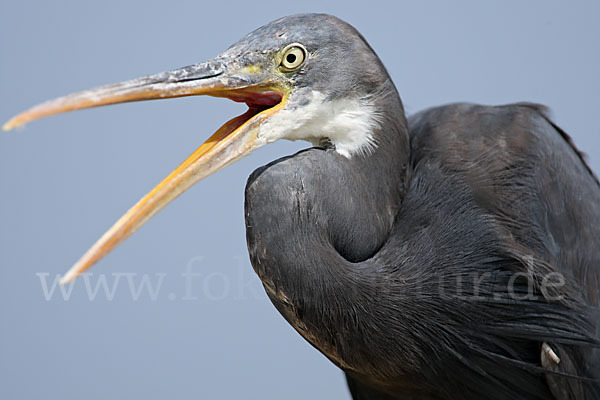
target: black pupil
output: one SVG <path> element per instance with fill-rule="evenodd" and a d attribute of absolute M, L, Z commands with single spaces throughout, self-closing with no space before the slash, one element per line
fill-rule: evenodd
<path fill-rule="evenodd" d="M 286 57 L 287 62 L 291 64 L 293 64 L 296 60 L 296 55 L 294 54 L 288 54 Z"/>

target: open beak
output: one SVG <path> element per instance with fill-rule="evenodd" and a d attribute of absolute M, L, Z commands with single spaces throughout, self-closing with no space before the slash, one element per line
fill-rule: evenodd
<path fill-rule="evenodd" d="M 97 262 L 138 229 L 171 201 L 200 180 L 218 171 L 264 144 L 258 137 L 258 126 L 284 106 L 288 91 L 285 86 L 260 73 L 260 68 L 245 68 L 238 72 L 228 70 L 226 63 L 215 60 L 206 63 L 195 65 L 172 71 L 105 86 L 65 96 L 36 106 L 14 117 L 2 127 L 9 130 L 33 120 L 63 112 L 111 104 L 136 101 L 197 95 L 208 95 L 227 98 L 248 104 L 249 108 L 247 112 L 227 122 L 170 174 L 119 219 L 74 265 L 61 280 L 62 284 L 68 283 Z"/>

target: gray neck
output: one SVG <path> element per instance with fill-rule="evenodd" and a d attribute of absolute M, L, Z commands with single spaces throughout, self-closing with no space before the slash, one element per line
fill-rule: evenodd
<path fill-rule="evenodd" d="M 353 350 L 352 341 L 358 332 L 340 332 L 340 327 L 352 328 L 348 325 L 356 316 L 358 305 L 372 303 L 378 296 L 376 283 L 379 275 L 375 269 L 362 262 L 372 257 L 387 240 L 407 187 L 409 144 L 407 129 L 401 101 L 394 89 L 393 96 L 378 100 L 378 107 L 384 118 L 376 134 L 378 146 L 371 154 L 346 158 L 331 148 L 312 148 L 278 160 L 255 171 L 249 179 L 246 189 L 246 213 L 247 239 L 251 261 L 274 304 L 282 314 L 305 338 L 342 368 L 353 371 L 363 358 Z"/>

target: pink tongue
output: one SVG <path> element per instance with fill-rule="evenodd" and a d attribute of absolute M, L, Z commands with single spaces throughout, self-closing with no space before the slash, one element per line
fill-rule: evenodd
<path fill-rule="evenodd" d="M 268 106 L 269 107 L 274 106 L 281 102 L 282 98 L 282 94 L 278 92 L 274 91 L 255 91 L 246 90 L 230 93 L 228 93 L 227 97 L 234 101 L 239 102 L 245 102 L 250 107 L 255 106 L 253 105 Z"/>

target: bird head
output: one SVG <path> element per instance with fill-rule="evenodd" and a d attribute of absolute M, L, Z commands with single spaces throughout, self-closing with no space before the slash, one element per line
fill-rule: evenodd
<path fill-rule="evenodd" d="M 317 14 L 306 14 L 282 18 L 253 31 L 212 60 L 171 71 L 108 85 L 64 96 L 38 105 L 14 117 L 2 127 L 9 130 L 36 119 L 63 112 L 118 103 L 198 95 L 222 97 L 248 104 L 248 111 L 228 121 L 178 167 L 128 211 L 99 239 L 62 279 L 62 284 L 70 281 L 101 259 L 171 201 L 194 184 L 262 146 L 280 139 L 306 140 L 315 144 L 328 143 L 342 157 L 365 157 L 377 147 L 374 132 L 381 121 L 381 96 L 392 84 L 381 62 L 361 35 L 350 25 L 332 16 Z"/>

